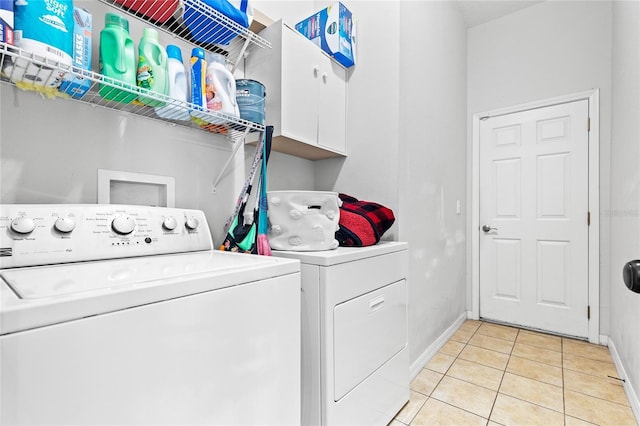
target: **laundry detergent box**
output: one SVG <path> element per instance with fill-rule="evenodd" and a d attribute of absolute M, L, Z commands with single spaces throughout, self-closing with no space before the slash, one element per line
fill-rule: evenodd
<path fill-rule="evenodd" d="M 326 8 L 318 12 L 295 25 L 296 30 L 312 41 L 344 67 L 350 67 L 356 64 L 356 37 L 355 33 L 356 29 L 351 12 L 340 2 L 335 2 Z"/>
<path fill-rule="evenodd" d="M 91 80 L 74 75 L 75 74 L 82 74 L 91 70 L 92 40 L 92 17 L 91 13 L 84 9 L 78 7 L 74 7 L 74 22 L 73 45 L 73 68 L 74 74 L 68 74 L 64 78 L 60 86 L 59 90 L 75 97 L 82 97 L 91 86 Z"/>
<path fill-rule="evenodd" d="M 10 45 L 14 45 L 14 9 L 13 4 L 14 0 L 0 0 L 0 42 L 2 42 Z"/>

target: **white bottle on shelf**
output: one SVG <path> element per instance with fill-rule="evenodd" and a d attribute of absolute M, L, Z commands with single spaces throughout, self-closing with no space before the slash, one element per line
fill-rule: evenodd
<path fill-rule="evenodd" d="M 235 79 L 230 71 L 226 68 L 224 55 L 216 54 L 208 54 L 207 61 L 206 86 L 207 109 L 211 112 L 218 112 L 239 118 L 239 109 L 236 99 L 236 90 Z"/>
<path fill-rule="evenodd" d="M 175 120 L 186 121 L 190 120 L 190 116 L 187 103 L 188 101 L 188 82 L 186 69 L 184 65 L 180 48 L 174 45 L 168 45 L 166 49 L 168 57 L 168 68 L 169 96 L 173 99 L 180 101 L 175 104 L 167 103 L 166 106 L 155 108 L 156 114 L 162 118 Z"/>

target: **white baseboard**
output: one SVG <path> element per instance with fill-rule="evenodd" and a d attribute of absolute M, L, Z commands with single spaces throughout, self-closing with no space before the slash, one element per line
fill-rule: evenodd
<path fill-rule="evenodd" d="M 455 320 L 453 324 L 449 327 L 425 350 L 410 367 L 410 380 L 412 381 L 420 372 L 431 359 L 437 353 L 464 322 L 469 314 L 465 311 Z"/>
<path fill-rule="evenodd" d="M 640 401 L 638 397 L 638 393 L 634 389 L 631 382 L 628 380 L 623 381 L 623 386 L 637 421 L 638 421 L 640 425 Z M 615 347 L 613 340 L 608 337 L 608 345 L 619 376 L 626 379 L 628 377 L 619 357 L 619 355 Z"/>
<path fill-rule="evenodd" d="M 599 335 L 599 344 L 604 346 L 608 346 L 609 339 L 608 336 L 604 335 Z"/>

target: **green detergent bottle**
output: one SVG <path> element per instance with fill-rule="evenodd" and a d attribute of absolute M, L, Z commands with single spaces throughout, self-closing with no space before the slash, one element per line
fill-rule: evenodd
<path fill-rule="evenodd" d="M 169 95 L 168 62 L 168 57 L 166 52 L 159 42 L 157 30 L 150 28 L 145 28 L 139 44 L 138 51 L 137 83 L 138 87 L 167 96 Z M 138 99 L 141 103 L 155 107 L 162 107 L 166 103 L 150 96 L 145 96 L 141 93 Z"/>
<path fill-rule="evenodd" d="M 105 27 L 100 34 L 99 64 L 100 72 L 105 78 L 105 83 L 100 84 L 99 94 L 102 98 L 123 103 L 130 103 L 137 98 L 136 81 L 136 58 L 134 44 L 129 34 L 129 23 L 125 18 L 113 13 L 106 13 L 105 18 Z M 120 82 L 128 84 L 127 90 L 118 88 L 123 86 Z"/>

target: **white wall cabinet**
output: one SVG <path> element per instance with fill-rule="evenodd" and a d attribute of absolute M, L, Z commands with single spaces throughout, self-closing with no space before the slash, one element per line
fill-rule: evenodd
<path fill-rule="evenodd" d="M 265 85 L 266 95 L 266 125 L 274 125 L 273 150 L 313 160 L 346 155 L 346 69 L 335 62 L 318 47 L 295 30 L 279 20 L 262 31 L 260 36 L 271 42 L 272 50 L 263 49 L 254 53 L 247 58 L 245 70 L 247 78 L 256 80 Z"/>

